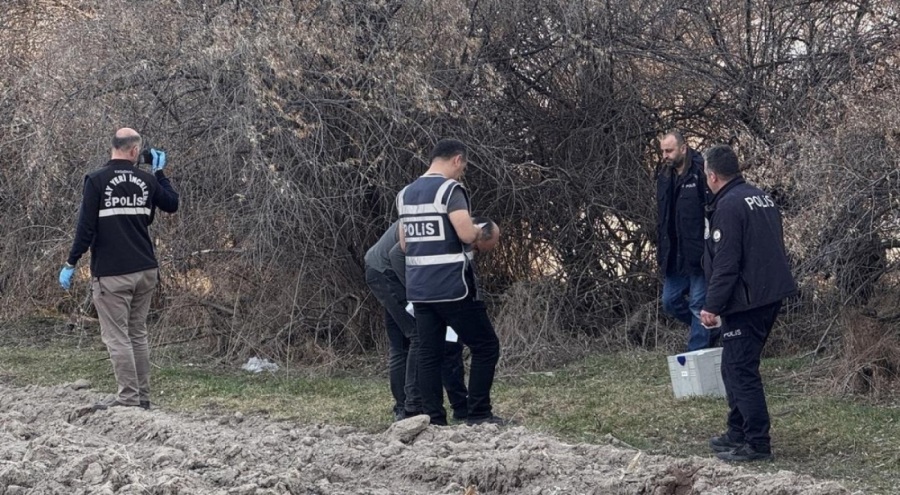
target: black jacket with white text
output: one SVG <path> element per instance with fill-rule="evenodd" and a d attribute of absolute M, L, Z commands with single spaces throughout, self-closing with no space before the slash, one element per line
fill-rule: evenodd
<path fill-rule="evenodd" d="M 87 249 L 91 248 L 91 275 L 95 277 L 129 274 L 158 267 L 148 229 L 154 219 L 156 209 L 171 213 L 177 212 L 179 202 L 179 196 L 161 170 L 153 174 L 139 169 L 131 162 L 124 160 L 111 160 L 103 167 L 85 176 L 82 202 L 75 236 L 68 260 L 68 264 L 75 265 Z"/>
<path fill-rule="evenodd" d="M 704 310 L 717 315 L 726 315 L 766 306 L 796 294 L 797 288 L 791 272 L 784 245 L 781 214 L 771 197 L 759 189 L 745 182 L 743 178 L 739 176 L 726 184 L 715 196 L 713 202 L 708 208 L 710 226 L 706 236 L 706 248 L 703 263 L 708 285 Z"/>

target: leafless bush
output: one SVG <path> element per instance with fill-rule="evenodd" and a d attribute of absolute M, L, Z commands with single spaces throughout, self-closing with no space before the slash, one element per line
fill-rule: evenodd
<path fill-rule="evenodd" d="M 520 282 L 513 285 L 504 295 L 494 323 L 503 351 L 502 358 L 507 366 L 528 368 L 545 368 L 549 365 L 566 359 L 583 351 L 584 345 L 579 349 L 575 346 L 572 337 L 560 323 L 561 310 L 564 306 L 561 300 L 562 292 L 556 284 L 544 282 Z"/>
<path fill-rule="evenodd" d="M 885 319 L 858 311 L 848 311 L 842 322 L 844 328 L 841 358 L 838 362 L 834 381 L 836 391 L 842 393 L 866 394 L 877 398 L 890 396 L 897 391 L 897 382 L 900 377 L 900 336 L 896 331 L 896 323 L 892 324 Z"/>
<path fill-rule="evenodd" d="M 505 241 L 480 266 L 509 364 L 541 366 L 568 341 L 610 347 L 630 345 L 671 347 L 679 338 L 659 316 L 654 252 L 656 136 L 667 127 L 682 127 L 698 147 L 724 140 L 735 144 L 748 166 L 747 175 L 776 195 L 785 212 L 789 248 L 803 290 L 773 338 L 775 353 L 837 349 L 843 308 L 871 306 L 874 295 L 897 290 L 898 196 L 897 48 L 898 18 L 890 2 L 697 2 L 572 2 L 559 0 L 274 2 L 247 0 L 146 2 L 17 0 L 0 4 L 0 230 L 0 295 L 4 319 L 42 311 L 77 312 L 86 298 L 84 283 L 69 297 L 62 296 L 53 280 L 70 242 L 84 173 L 104 162 L 109 135 L 119 126 L 133 126 L 170 153 L 173 178 L 184 202 L 176 217 L 159 217 L 153 228 L 165 279 L 154 307 L 157 344 L 197 340 L 227 359 L 258 353 L 294 362 L 326 364 L 384 343 L 378 310 L 363 281 L 362 255 L 394 217 L 394 193 L 424 170 L 423 160 L 437 138 L 454 135 L 473 146 L 467 181 L 477 213 L 500 223 Z"/>

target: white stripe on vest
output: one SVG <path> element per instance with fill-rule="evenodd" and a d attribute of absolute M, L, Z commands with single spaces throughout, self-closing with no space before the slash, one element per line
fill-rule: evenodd
<path fill-rule="evenodd" d="M 406 256 L 406 264 L 413 266 L 422 266 L 448 264 L 463 262 L 467 259 L 470 260 L 474 259 L 474 253 L 470 251 L 464 253 L 422 256 Z"/>
<path fill-rule="evenodd" d="M 447 211 L 447 205 L 442 203 L 443 196 L 446 194 L 447 189 L 460 183 L 454 180 L 447 180 L 440 186 L 435 196 L 434 203 L 433 203 L 436 208 L 442 207 L 445 214 Z"/>
<path fill-rule="evenodd" d="M 141 208 L 125 207 L 123 208 L 112 208 L 100 210 L 98 216 L 101 217 L 105 217 L 123 215 L 151 215 L 151 208 Z"/>
<path fill-rule="evenodd" d="M 436 205 L 432 204 L 410 205 L 401 204 L 400 209 L 400 215 L 438 214 L 447 213 L 447 206 L 442 204 Z"/>

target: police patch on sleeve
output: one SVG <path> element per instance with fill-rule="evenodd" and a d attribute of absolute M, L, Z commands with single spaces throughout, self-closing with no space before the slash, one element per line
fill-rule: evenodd
<path fill-rule="evenodd" d="M 715 229 L 712 233 L 712 238 L 714 242 L 718 242 L 721 240 L 722 234 L 720 230 L 721 229 Z"/>

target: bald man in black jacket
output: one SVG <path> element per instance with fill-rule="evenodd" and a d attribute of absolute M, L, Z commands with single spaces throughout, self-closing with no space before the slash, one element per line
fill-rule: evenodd
<path fill-rule="evenodd" d="M 149 312 L 152 295 L 158 283 L 158 264 L 148 229 L 154 220 L 157 209 L 171 213 L 177 212 L 180 199 L 163 172 L 166 162 L 165 152 L 156 149 L 150 150 L 152 156 L 151 173 L 135 166 L 142 149 L 142 138 L 134 129 L 124 128 L 117 131 L 112 141 L 111 159 L 102 167 L 85 176 L 82 202 L 75 237 L 68 258 L 59 275 L 60 285 L 67 291 L 71 286 L 76 264 L 90 247 L 91 253 L 91 292 L 100 322 L 102 339 L 109 352 L 118 387 L 115 399 L 93 405 L 95 411 L 113 406 L 130 406 L 150 409 L 149 386 L 150 364 L 146 318 Z"/>

